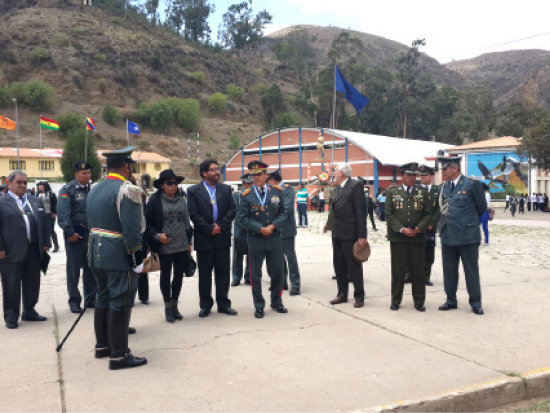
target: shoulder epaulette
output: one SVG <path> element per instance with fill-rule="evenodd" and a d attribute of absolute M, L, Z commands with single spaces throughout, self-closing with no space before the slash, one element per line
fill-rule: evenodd
<path fill-rule="evenodd" d="M 246 189 L 243 193 L 242 191 L 241 196 L 246 196 L 249 192 L 250 194 L 251 189 L 250 188 Z"/>
<path fill-rule="evenodd" d="M 278 185 L 272 185 L 272 187 L 281 191 L 282 191 L 282 188 Z"/>

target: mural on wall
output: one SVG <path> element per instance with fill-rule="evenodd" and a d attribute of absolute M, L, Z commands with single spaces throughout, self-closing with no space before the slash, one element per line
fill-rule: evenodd
<path fill-rule="evenodd" d="M 521 156 L 514 152 L 506 153 L 494 153 L 472 154 L 467 154 L 467 162 L 466 175 L 477 179 L 489 185 L 491 196 L 496 199 L 504 198 L 507 193 L 524 194 L 528 194 L 528 161 L 527 157 Z"/>

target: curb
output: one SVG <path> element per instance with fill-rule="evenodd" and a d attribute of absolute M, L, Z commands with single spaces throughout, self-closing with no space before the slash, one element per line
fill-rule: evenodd
<path fill-rule="evenodd" d="M 400 401 L 392 404 L 372 407 L 364 410 L 372 412 L 470 412 L 486 410 L 520 402 L 527 399 L 543 397 L 550 394 L 550 367 L 546 367 L 505 378 L 478 384 L 432 396 L 422 400 L 414 400 Z"/>

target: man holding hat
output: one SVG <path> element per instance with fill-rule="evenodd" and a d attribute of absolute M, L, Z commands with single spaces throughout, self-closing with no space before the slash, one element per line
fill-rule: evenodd
<path fill-rule="evenodd" d="M 462 261 L 466 280 L 466 285 L 469 296 L 469 303 L 474 313 L 479 315 L 483 314 L 479 276 L 479 245 L 481 241 L 479 226 L 479 220 L 487 208 L 483 187 L 480 182 L 469 179 L 461 174 L 460 165 L 461 157 L 441 157 L 437 159 L 442 165 L 442 175 L 444 182 L 441 187 L 440 207 L 443 219 L 439 230 L 441 238 L 444 281 L 444 286 L 447 297 L 446 302 L 438 308 L 442 311 L 457 309 L 457 301 L 456 294 L 458 283 L 458 273 L 459 261 Z"/>
<path fill-rule="evenodd" d="M 244 279 L 245 284 L 250 285 L 250 278 L 248 262 L 248 248 L 246 236 L 246 231 L 237 216 L 234 221 L 233 234 L 233 251 L 232 274 L 232 281 L 231 286 L 238 286 L 243 278 L 243 257 L 246 256 L 245 262 Z M 242 186 L 242 193 L 252 186 L 252 179 L 248 173 L 241 176 Z M 236 210 L 238 210 L 240 204 L 241 196 L 241 192 L 235 192 L 233 195 Z"/>
<path fill-rule="evenodd" d="M 81 302 L 82 298 L 78 287 L 81 267 L 83 271 L 82 278 L 83 282 L 84 304 L 88 303 L 91 308 L 94 304 L 93 295 L 96 289 L 96 280 L 87 262 L 87 251 L 89 231 L 87 217 L 87 198 L 90 188 L 90 164 L 84 161 L 77 161 L 74 166 L 74 175 L 75 179 L 62 187 L 58 194 L 57 211 L 58 225 L 62 230 L 65 238 L 67 287 L 69 298 L 68 302 L 71 313 L 81 313 Z"/>
<path fill-rule="evenodd" d="M 260 161 L 251 161 L 248 165 L 249 172 L 253 180 L 253 186 L 241 193 L 241 200 L 237 216 L 247 232 L 247 236 L 253 300 L 255 308 L 254 317 L 263 319 L 264 315 L 265 300 L 262 295 L 261 281 L 263 261 L 266 260 L 268 271 L 271 277 L 271 308 L 280 313 L 288 312 L 281 299 L 283 288 L 283 255 L 281 229 L 287 218 L 287 210 L 284 202 L 282 188 L 266 184 L 267 178 L 266 170 L 268 165 Z"/>
<path fill-rule="evenodd" d="M 103 153 L 107 160 L 107 178 L 93 187 L 88 197 L 88 222 L 90 226 L 89 251 L 88 263 L 97 279 L 98 287 L 95 304 L 94 325 L 96 339 L 95 358 L 110 357 L 109 369 L 114 370 L 140 366 L 147 363 L 146 358 L 132 356 L 128 347 L 128 328 L 132 308 L 137 289 L 138 275 L 143 268 L 142 243 L 142 234 L 145 229 L 145 222 L 143 212 L 141 188 L 131 184 L 133 161 L 131 157 L 133 147 Z"/>
<path fill-rule="evenodd" d="M 290 279 L 291 287 L 289 295 L 300 295 L 300 274 L 295 249 L 295 239 L 297 235 L 294 202 L 294 189 L 289 185 L 285 183 L 282 187 L 284 204 L 287 210 L 287 218 L 281 227 L 283 253 L 286 258 L 286 262 L 284 266 L 284 286 L 287 290 L 287 275 Z M 269 182 L 274 186 L 280 186 L 282 178 L 279 170 L 269 173 Z"/>
<path fill-rule="evenodd" d="M 439 206 L 439 186 L 433 185 L 433 181 L 436 169 L 422 164 L 419 168 L 422 186 L 427 191 L 428 199 L 428 203 L 430 207 L 430 219 L 429 224 L 425 232 L 425 284 L 429 286 L 434 286 L 430 279 L 432 266 L 434 262 L 435 252 L 437 223 L 438 223 L 440 217 Z"/>
<path fill-rule="evenodd" d="M 425 311 L 424 303 L 425 299 L 425 253 L 424 249 L 425 237 L 424 232 L 429 224 L 431 211 L 426 190 L 415 183 L 418 172 L 418 164 L 413 162 L 402 165 L 400 169 L 403 176 L 402 185 L 392 186 L 387 190 L 385 208 L 387 224 L 387 237 L 390 242 L 391 262 L 391 310 L 395 311 L 399 310 L 403 294 L 405 275 L 407 269 L 411 272 L 412 286 L 412 292 L 415 308 L 421 312 Z"/>

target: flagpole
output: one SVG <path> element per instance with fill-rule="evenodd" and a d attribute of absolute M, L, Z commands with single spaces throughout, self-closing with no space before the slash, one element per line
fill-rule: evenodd
<path fill-rule="evenodd" d="M 335 131 L 334 133 L 335 127 L 335 117 L 336 95 L 336 65 L 334 65 L 334 80 L 333 103 L 332 124 L 332 147 L 331 162 L 332 170 L 334 170 L 334 157 Z"/>
<path fill-rule="evenodd" d="M 128 119 L 126 119 L 126 130 L 127 144 L 128 148 L 130 145 L 129 137 L 128 128 Z"/>
<path fill-rule="evenodd" d="M 88 137 L 88 129 L 86 125 L 85 126 L 85 146 L 84 161 L 87 162 L 87 155 Z M 87 118 L 89 117 L 86 117 L 86 121 L 87 123 Z"/>
<path fill-rule="evenodd" d="M 39 122 L 39 137 L 40 135 L 39 142 L 40 149 L 39 156 L 39 166 L 40 170 L 41 178 L 43 177 L 43 173 L 42 156 L 42 128 L 40 124 L 40 119 Z M 40 117 L 41 119 L 41 114 Z"/>

